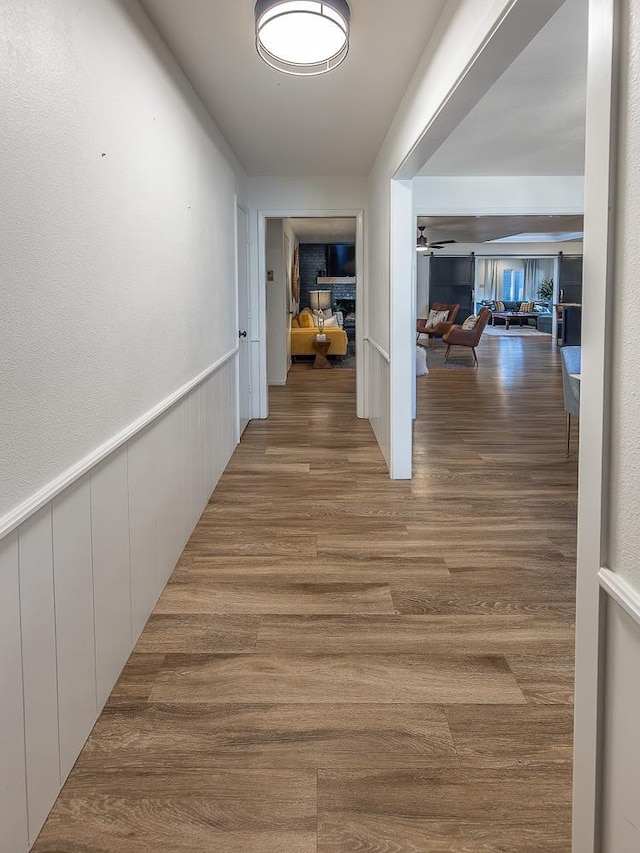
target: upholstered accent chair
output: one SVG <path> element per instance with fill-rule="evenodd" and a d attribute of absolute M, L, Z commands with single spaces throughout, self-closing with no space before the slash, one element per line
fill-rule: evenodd
<path fill-rule="evenodd" d="M 443 336 L 443 340 L 447 345 L 447 350 L 445 354 L 445 362 L 448 358 L 451 346 L 463 346 L 471 348 L 476 366 L 478 366 L 478 361 L 476 352 L 476 348 L 491 316 L 491 312 L 487 307 L 480 310 L 473 328 L 469 329 L 464 329 L 462 325 L 455 325 Z"/>
<path fill-rule="evenodd" d="M 571 428 L 571 415 L 578 417 L 580 409 L 580 380 L 575 377 L 581 374 L 581 346 L 565 346 L 561 348 L 561 355 L 564 401 L 564 406 L 566 414 L 566 455 L 569 456 L 570 450 Z"/>
<path fill-rule="evenodd" d="M 417 336 L 416 340 L 418 343 L 421 334 L 429 337 L 430 341 L 435 338 L 442 337 L 453 327 L 454 321 L 459 310 L 459 304 L 453 304 L 433 303 L 430 308 L 430 311 L 448 311 L 448 316 L 446 321 L 442 321 L 432 327 L 427 327 L 428 318 L 419 318 L 416 326 Z"/>

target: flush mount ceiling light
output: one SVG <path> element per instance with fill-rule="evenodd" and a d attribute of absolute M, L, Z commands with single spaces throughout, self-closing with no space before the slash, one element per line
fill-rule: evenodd
<path fill-rule="evenodd" d="M 300 76 L 312 76 L 326 73 L 338 67 L 345 60 L 349 47 L 350 9 L 346 0 L 258 0 L 255 6 L 256 44 L 259 55 L 267 64 L 284 73 Z"/>

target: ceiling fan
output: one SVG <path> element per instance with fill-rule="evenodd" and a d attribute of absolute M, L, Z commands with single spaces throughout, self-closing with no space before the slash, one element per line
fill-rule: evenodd
<path fill-rule="evenodd" d="M 438 249 L 442 248 L 446 245 L 456 243 L 457 241 L 452 239 L 433 242 L 429 242 L 425 234 L 426 226 L 418 226 L 419 235 L 417 239 L 417 250 L 426 251 L 432 249 Z"/>

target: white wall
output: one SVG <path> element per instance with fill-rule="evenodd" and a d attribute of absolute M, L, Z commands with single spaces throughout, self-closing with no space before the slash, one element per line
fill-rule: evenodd
<path fill-rule="evenodd" d="M 640 273 L 640 243 L 637 231 L 637 222 L 640 211 L 640 162 L 637 156 L 637 148 L 640 137 L 640 82 L 637 76 L 640 66 L 638 47 L 640 35 L 640 3 L 633 0 L 625 17 L 624 32 L 626 36 L 622 60 L 623 78 L 620 130 L 617 219 L 616 278 L 612 310 L 616 319 L 613 340 L 611 444 L 610 565 L 640 592 L 640 421 L 639 413 L 640 395 L 640 374 L 638 370 L 637 330 L 640 323 L 640 308 L 637 297 L 637 284 Z"/>
<path fill-rule="evenodd" d="M 267 271 L 273 273 L 273 281 L 267 278 L 266 291 L 266 333 L 267 379 L 269 385 L 285 385 L 288 369 L 288 352 L 290 348 L 288 341 L 288 301 L 284 246 L 283 219 L 268 219 L 266 231 L 266 257 Z"/>
<path fill-rule="evenodd" d="M 413 182 L 415 207 L 417 215 L 543 215 L 580 214 L 584 212 L 584 178 L 574 176 L 509 176 L 471 177 L 416 177 Z"/>
<path fill-rule="evenodd" d="M 2 366 L 0 529 L 0 802 L 0 853 L 22 853 L 32 844 L 237 441 L 237 366 L 235 268 L 235 196 L 244 197 L 243 173 L 136 0 L 94 0 L 89 7 L 74 0 L 8 0 L 1 6 L 0 101 L 2 115 L 0 193 L 3 227 L 0 233 L 0 359 Z"/>
<path fill-rule="evenodd" d="M 9 49 L 0 54 L 2 115 L 0 197 L 4 226 L 0 234 L 0 275 L 3 309 L 0 315 L 0 353 L 4 378 L 0 443 L 10 463 L 2 468 L 0 517 L 83 458 L 235 346 L 234 251 L 233 197 L 240 169 L 137 2 L 94 0 L 90 10 L 70 0 L 6 0 L 0 11 L 0 26 Z"/>
<path fill-rule="evenodd" d="M 606 565 L 626 587 L 627 614 L 614 599 L 610 599 L 606 633 L 606 675 L 604 697 L 604 762 L 602 779 L 604 852 L 627 853 L 640 849 L 640 693 L 638 689 L 638 669 L 640 662 L 640 382 L 637 336 L 640 313 L 637 297 L 637 284 L 640 273 L 640 245 L 636 224 L 640 215 L 640 164 L 637 153 L 640 142 L 640 1 L 623 4 L 620 65 L 622 76 L 620 99 L 616 220 L 615 280 L 611 310 L 613 319 L 610 420 L 610 448 L 608 538 Z"/>
<path fill-rule="evenodd" d="M 290 330 L 293 316 L 296 312 L 292 299 L 292 277 L 294 253 L 300 242 L 293 231 L 289 220 L 283 220 L 284 250 L 285 280 L 285 329 L 286 351 L 286 367 L 287 373 L 290 368 L 292 363 Z"/>

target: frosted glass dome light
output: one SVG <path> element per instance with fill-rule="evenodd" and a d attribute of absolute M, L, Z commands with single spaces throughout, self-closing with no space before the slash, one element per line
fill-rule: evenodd
<path fill-rule="evenodd" d="M 259 55 L 270 66 L 284 73 L 301 76 L 319 75 L 331 71 L 345 60 L 349 47 L 350 8 L 346 0 L 258 0 L 255 7 L 256 35 L 256 44 Z"/>

